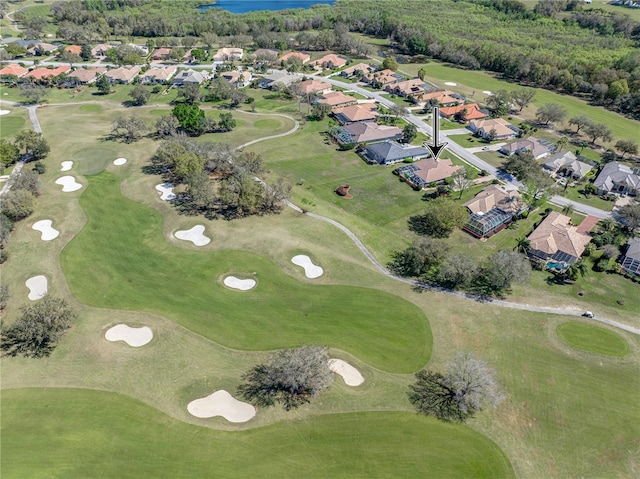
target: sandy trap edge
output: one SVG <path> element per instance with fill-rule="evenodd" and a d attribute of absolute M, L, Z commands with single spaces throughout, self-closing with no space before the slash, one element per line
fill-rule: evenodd
<path fill-rule="evenodd" d="M 149 343 L 153 337 L 153 332 L 149 327 L 145 326 L 137 328 L 131 327 L 125 324 L 119 324 L 112 327 L 105 332 L 105 339 L 112 342 L 119 341 L 123 341 L 133 347 L 140 347 Z"/>
<path fill-rule="evenodd" d="M 238 423 L 250 421 L 256 414 L 256 410 L 252 405 L 238 400 L 225 390 L 218 390 L 208 396 L 191 401 L 187 406 L 188 412 L 192 415 L 199 418 L 209 418 L 217 416 L 221 416 L 230 422 Z"/>

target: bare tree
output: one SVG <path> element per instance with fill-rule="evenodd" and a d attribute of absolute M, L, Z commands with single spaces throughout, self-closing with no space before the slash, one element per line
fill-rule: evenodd
<path fill-rule="evenodd" d="M 485 361 L 475 358 L 473 353 L 457 353 L 449 365 L 445 379 L 445 383 L 452 392 L 456 403 L 460 409 L 465 415 L 470 416 L 476 412 L 483 410 L 486 406 L 494 407 L 503 400 L 503 396 L 498 385 L 495 370 L 489 367 Z"/>
<path fill-rule="evenodd" d="M 422 370 L 415 374 L 416 382 L 411 386 L 408 394 L 410 402 L 415 406 L 418 412 L 434 416 L 446 421 L 464 422 L 468 418 L 487 407 L 495 407 L 503 398 L 496 379 L 494 370 L 483 361 L 475 358 L 472 353 L 457 353 L 449 365 L 445 375 L 440 373 L 427 370 Z"/>
<path fill-rule="evenodd" d="M 122 138 L 125 142 L 129 143 L 136 140 L 149 129 L 144 120 L 135 115 L 129 117 L 121 116 L 116 117 L 113 123 L 112 130 L 114 136 Z"/>
<path fill-rule="evenodd" d="M 283 350 L 275 352 L 267 363 L 257 365 L 245 374 L 243 378 L 246 382 L 238 387 L 239 393 L 247 400 L 258 406 L 267 407 L 280 402 L 285 410 L 295 409 L 328 388 L 335 378 L 328 365 L 328 353 L 326 348 L 319 346 L 301 346 L 296 348 Z"/>

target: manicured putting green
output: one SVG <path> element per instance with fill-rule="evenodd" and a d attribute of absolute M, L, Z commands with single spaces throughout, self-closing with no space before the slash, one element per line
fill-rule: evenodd
<path fill-rule="evenodd" d="M 577 349 L 595 353 L 613 356 L 623 356 L 629 353 L 629 348 L 628 344 L 623 337 L 616 333 L 603 328 L 579 322 L 572 321 L 565 322 L 557 326 L 556 330 L 559 337 L 566 344 Z"/>
<path fill-rule="evenodd" d="M 74 294 L 82 303 L 98 307 L 152 311 L 176 321 L 197 333 L 234 349 L 264 350 L 316 343 L 345 350 L 366 362 L 384 370 L 407 373 L 418 370 L 426 364 L 431 354 L 432 338 L 428 321 L 421 309 L 400 297 L 376 290 L 360 287 L 309 284 L 292 278 L 265 257 L 251 252 L 229 250 L 213 252 L 184 250 L 166 242 L 162 232 L 163 217 L 153 209 L 127 199 L 119 192 L 120 179 L 107 171 L 91 177 L 80 202 L 88 217 L 86 226 L 62 252 L 61 260 L 65 275 Z M 257 279 L 259 286 L 247 292 L 239 292 L 222 286 L 222 278 L 231 274 Z M 215 241 L 215 222 L 205 223 L 211 229 Z"/>
<path fill-rule="evenodd" d="M 116 149 L 107 146 L 98 148 L 92 147 L 83 149 L 73 153 L 67 160 L 73 160 L 77 164 L 78 172 L 84 175 L 90 175 L 98 173 L 103 170 L 119 156 L 117 153 Z"/>
<path fill-rule="evenodd" d="M 0 116 L 0 137 L 5 138 L 11 137 L 17 133 L 26 123 L 25 119 L 19 116 L 13 116 L 7 115 Z M 18 108 L 17 106 L 12 108 Z"/>
<path fill-rule="evenodd" d="M 326 415 L 305 420 L 291 421 L 251 430 L 228 432 L 212 430 L 180 422 L 142 403 L 117 394 L 91 390 L 65 389 L 20 389 L 2 391 L 2 459 L 0 471 L 2 477 L 127 478 L 187 478 L 204 477 L 247 478 L 251 477 L 312 478 L 430 477 L 434 478 L 515 477 L 509 461 L 496 444 L 467 426 L 450 424 L 411 413 L 389 412 Z"/>

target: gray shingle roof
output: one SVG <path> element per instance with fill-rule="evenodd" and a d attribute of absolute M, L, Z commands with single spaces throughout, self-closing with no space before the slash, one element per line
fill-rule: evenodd
<path fill-rule="evenodd" d="M 600 174 L 595 180 L 594 185 L 600 190 L 607 191 L 611 191 L 615 185 L 626 184 L 630 190 L 636 190 L 640 188 L 640 177 L 629 167 L 618 162 L 614 161 L 605 165 Z"/>

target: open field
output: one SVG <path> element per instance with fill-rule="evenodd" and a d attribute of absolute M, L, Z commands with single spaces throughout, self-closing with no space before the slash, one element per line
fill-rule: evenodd
<path fill-rule="evenodd" d="M 13 137 L 27 124 L 28 116 L 28 112 L 22 108 L 15 106 L 17 107 L 10 107 L 12 113 L 0 116 L 0 138 L 8 139 Z M 5 109 L 9 109 L 6 104 L 0 104 L 4 106 Z"/>
<path fill-rule="evenodd" d="M 576 322 L 567 322 L 560 324 L 557 328 L 557 333 L 561 340 L 570 346 L 585 351 L 613 356 L 623 356 L 629 352 L 629 347 L 625 340 L 617 334 L 609 330 L 588 324 Z"/>
<path fill-rule="evenodd" d="M 414 477 L 429 474 L 454 478 L 481 477 L 515 477 L 507 459 L 496 445 L 468 427 L 443 423 L 432 418 L 418 417 L 409 413 L 360 413 L 328 415 L 300 421 L 282 423 L 259 429 L 233 433 L 208 430 L 174 420 L 145 405 L 125 397 L 98 391 L 22 389 L 4 392 L 2 413 L 3 457 L 1 469 L 3 477 L 33 477 L 33 471 L 73 478 L 86 478 L 100 471 L 100 477 L 145 477 L 188 478 L 209 476 L 238 477 L 292 477 L 292 472 L 309 477 Z"/>
<path fill-rule="evenodd" d="M 417 292 L 376 272 L 346 236 L 334 227 L 288 210 L 277 216 L 226 222 L 180 216 L 169 204 L 159 201 L 153 188 L 160 178 L 141 172 L 157 144 L 149 139 L 129 144 L 101 140 L 116 108 L 95 109 L 84 106 L 50 107 L 38 112 L 52 146 L 43 199 L 34 215 L 18 226 L 12 238 L 10 259 L 3 267 L 3 280 L 11 284 L 14 296 L 5 317 L 12 322 L 26 297 L 24 278 L 43 273 L 50 277 L 51 293 L 68 298 L 81 315 L 48 360 L 3 359 L 2 475 L 42 474 L 58 471 L 66 477 L 87 477 L 87 468 L 98 463 L 106 476 L 190 477 L 214 467 L 226 476 L 313 475 L 320 477 L 436 476 L 510 475 L 509 466 L 497 448 L 503 449 L 518 477 L 632 477 L 638 466 L 638 369 L 640 341 L 629 333 L 619 332 L 631 349 L 625 357 L 596 356 L 565 345 L 556 335 L 557 325 L 570 318 L 507 309 L 432 292 Z M 294 171 L 294 199 L 306 198 L 310 210 L 336 218 L 358 233 L 374 251 L 389 251 L 389 244 L 404 246 L 410 239 L 405 216 L 413 203 L 423 205 L 421 195 L 400 184 L 387 183 L 391 168 L 369 167 L 352 152 L 339 152 L 319 134 L 327 125 L 308 121 L 296 135 L 253 145 L 252 150 L 264 153 L 272 171 Z M 331 338 L 332 354 L 354 363 L 367 379 L 361 388 L 348 388 L 338 381 L 315 402 L 289 414 L 277 409 L 261 410 L 255 420 L 242 426 L 188 416 L 186 403 L 221 387 L 234 392 L 242 373 L 265 356 L 252 341 L 281 347 L 299 329 L 305 338 Z M 440 371 L 455 351 L 472 351 L 496 368 L 506 399 L 497 409 L 483 412 L 461 429 L 412 414 L 405 393 L 411 374 L 390 374 L 379 369 L 411 372 L 425 365 Z M 534 275 L 533 287 L 515 289 L 515 300 L 581 308 L 635 325 L 631 318 L 640 308 L 636 285 L 617 275 L 590 274 L 573 285 L 548 284 L 543 273 Z M 123 168 L 104 164 L 108 172 L 78 180 L 86 187 L 77 194 L 64 194 L 53 183 L 60 160 L 77 159 L 76 169 L 88 164 L 90 158 L 76 156 L 82 149 L 103 146 L 130 160 Z M 120 322 L 154 329 L 154 341 L 137 350 L 103 340 L 105 330 Z M 485 242 L 453 236 L 455 247 L 476 251 L 479 258 L 498 248 L 507 247 L 536 220 L 529 219 Z M 331 202 L 333 180 L 363 177 L 361 196 L 368 201 L 347 206 Z M 245 294 L 224 289 L 216 280 L 227 272 L 257 274 L 258 288 Z M 170 233 L 202 223 L 213 242 L 203 250 L 173 239 Z M 326 270 L 316 285 L 289 262 L 293 254 L 308 254 Z M 259 118 L 238 128 L 238 142 L 270 134 L 271 118 Z M 48 217 L 62 230 L 60 240 L 45 244 L 28 225 Z M 406 329 L 422 340 L 411 338 L 398 358 L 382 357 Z M 296 318 L 290 309 L 308 312 L 301 292 L 330 314 Z M 416 313 L 413 326 L 403 324 L 396 308 L 388 312 L 377 307 L 380 300 Z M 340 293 L 325 306 L 322 292 L 342 289 L 357 292 L 346 311 Z M 388 190 L 396 202 L 407 202 L 386 216 L 380 191 Z M 353 348 L 348 337 L 335 341 L 318 324 L 359 336 Z M 216 342 L 229 332 L 241 350 L 226 349 Z M 270 312 L 278 300 L 279 311 L 244 321 L 247 310 Z M 367 338 L 386 324 L 392 329 L 390 338 Z M 209 337 L 192 333 L 191 326 L 201 322 Z M 290 320 L 294 331 L 272 332 Z M 151 109 L 138 109 L 149 122 L 155 117 Z M 216 463 L 206 451 L 223 451 Z M 314 465 L 308 472 L 298 459 Z M 78 302 L 86 302 L 106 307 L 92 308 Z M 454 459 L 439 447 L 456 452 Z M 210 429 L 234 429 L 233 434 Z M 278 460 L 287 457 L 284 471 Z M 472 456 L 460 461 L 461 451 Z M 34 449 L 43 453 L 32 460 Z M 624 296 L 623 307 L 614 301 Z"/>
<path fill-rule="evenodd" d="M 420 68 L 425 69 L 425 80 L 429 81 L 440 87 L 449 88 L 477 101 L 484 102 L 487 96 L 481 92 L 486 91 L 495 91 L 501 89 L 511 91 L 522 88 L 520 85 L 495 78 L 493 75 L 484 72 L 463 70 L 435 62 L 424 64 L 404 64 L 400 66 L 400 70 L 416 77 Z M 542 89 L 536 89 L 536 95 L 533 102 L 520 114 L 527 119 L 534 119 L 536 109 L 545 103 L 557 103 L 567 110 L 567 120 L 572 117 L 584 114 L 590 117 L 595 123 L 606 123 L 616 138 L 635 138 L 640 127 L 640 122 L 632 120 L 603 108 L 589 105 L 584 101 L 571 96 L 565 95 Z M 444 81 L 452 81 L 459 84 L 455 87 L 446 87 Z"/>
<path fill-rule="evenodd" d="M 61 261 L 71 288 L 79 300 L 88 305 L 121 309 L 148 311 L 171 317 L 195 332 L 234 349 L 263 350 L 294 346 L 307 341 L 350 351 L 363 360 L 382 369 L 404 372 L 414 371 L 428 360 L 431 340 L 428 324 L 422 312 L 413 305 L 396 297 L 364 288 L 305 285 L 285 275 L 259 255 L 229 250 L 223 254 L 188 251 L 168 245 L 162 238 L 162 216 L 119 195 L 119 180 L 110 173 L 89 178 L 90 185 L 79 200 L 89 219 L 85 227 L 63 252 Z M 232 273 L 258 280 L 256 289 L 244 294 L 224 288 L 220 283 L 225 276 Z M 99 260 L 101 268 L 92 267 Z M 91 250 L 99 256 L 91 258 Z"/>

